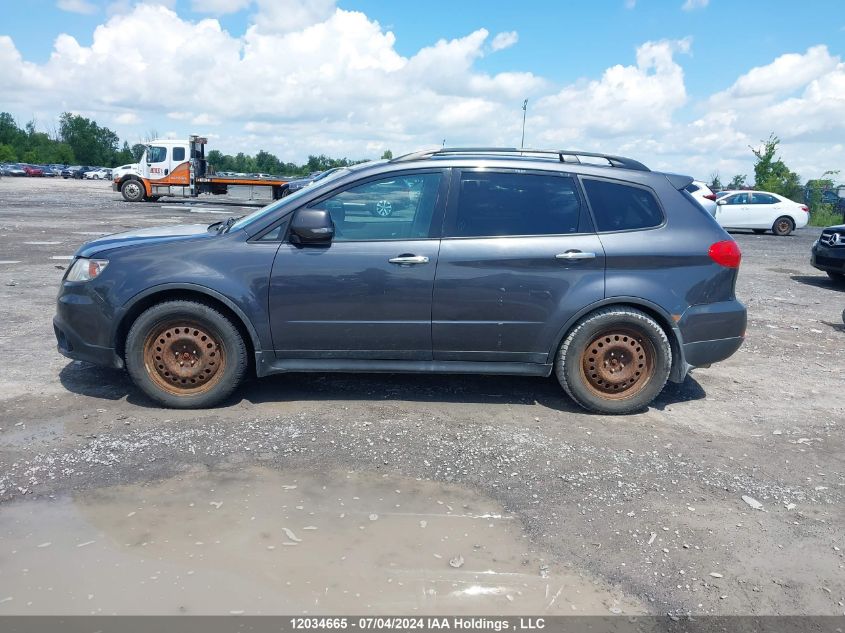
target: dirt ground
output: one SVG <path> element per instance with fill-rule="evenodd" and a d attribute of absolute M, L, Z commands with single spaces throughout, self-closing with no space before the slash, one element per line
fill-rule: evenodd
<path fill-rule="evenodd" d="M 819 229 L 804 229 L 787 238 L 735 233 L 744 255 L 737 292 L 750 311 L 747 342 L 731 360 L 694 372 L 682 386 L 669 385 L 649 411 L 624 418 L 587 414 L 570 402 L 553 379 L 455 376 L 309 374 L 277 376 L 248 383 L 226 406 L 204 412 L 158 409 L 132 386 L 124 373 L 66 360 L 56 352 L 51 320 L 62 271 L 80 243 L 97 235 L 156 224 L 212 221 L 246 212 L 248 201 L 233 197 L 129 205 L 102 182 L 2 178 L 0 187 L 0 543 L 0 613 L 133 613 L 115 586 L 127 588 L 148 613 L 364 612 L 802 614 L 845 614 L 845 458 L 845 328 L 842 322 L 845 292 L 809 265 L 809 249 Z"/>

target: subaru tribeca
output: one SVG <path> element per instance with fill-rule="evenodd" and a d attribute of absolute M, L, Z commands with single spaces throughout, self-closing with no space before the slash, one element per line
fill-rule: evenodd
<path fill-rule="evenodd" d="M 633 159 L 585 152 L 483 148 L 459 148 L 425 151 L 343 169 L 249 215 L 206 226 L 168 226 L 105 236 L 82 245 L 62 282 L 54 322 L 59 351 L 70 358 L 126 369 L 137 386 L 153 399 L 170 408 L 211 407 L 232 394 L 249 371 L 259 377 L 282 372 L 386 372 L 469 373 L 556 376 L 566 393 L 581 406 L 600 413 L 620 414 L 644 409 L 669 381 L 682 382 L 690 369 L 726 359 L 743 344 L 747 311 L 733 294 L 741 255 L 736 243 L 685 190 L 693 178 L 652 171 Z M 391 214 L 372 213 L 390 204 Z"/>

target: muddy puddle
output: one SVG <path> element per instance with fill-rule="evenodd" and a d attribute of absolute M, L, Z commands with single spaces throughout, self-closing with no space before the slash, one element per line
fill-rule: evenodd
<path fill-rule="evenodd" d="M 497 503 L 465 488 L 426 481 L 348 472 L 315 475 L 253 468 L 235 473 L 196 469 L 166 481 L 99 489 L 78 497 L 17 501 L 0 506 L 0 614 L 277 614 L 281 613 L 568 614 L 638 613 L 641 608 L 597 581 L 568 567 L 553 565 L 534 549 L 515 518 L 506 514 Z"/>

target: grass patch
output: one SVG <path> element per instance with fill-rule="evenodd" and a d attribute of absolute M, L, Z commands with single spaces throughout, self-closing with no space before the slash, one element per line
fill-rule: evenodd
<path fill-rule="evenodd" d="M 812 226 L 824 227 L 843 223 L 843 217 L 841 212 L 835 210 L 833 205 L 818 205 L 811 211 L 810 215 L 809 224 Z"/>

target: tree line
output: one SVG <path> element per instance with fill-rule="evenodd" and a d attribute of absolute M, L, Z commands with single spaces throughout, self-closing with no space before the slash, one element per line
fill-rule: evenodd
<path fill-rule="evenodd" d="M 0 115 L 0 162 L 19 162 L 37 164 L 78 164 L 109 167 L 138 162 L 146 145 L 140 142 L 130 146 L 125 139 L 121 145 L 118 133 L 85 117 L 65 112 L 60 116 L 58 128 L 45 132 L 36 131 L 36 121 L 31 121 L 20 127 L 10 113 L 3 111 Z M 233 156 L 212 149 L 207 155 L 208 162 L 218 171 L 230 171 L 248 173 L 266 173 L 274 175 L 299 176 L 336 167 L 347 166 L 365 161 L 345 158 L 331 158 L 324 155 L 312 155 L 302 164 L 282 161 L 272 153 L 262 150 L 253 156 L 241 152 Z M 154 140 L 158 135 L 152 130 L 145 141 Z M 383 154 L 382 158 L 390 158 L 393 154 L 388 150 Z"/>

